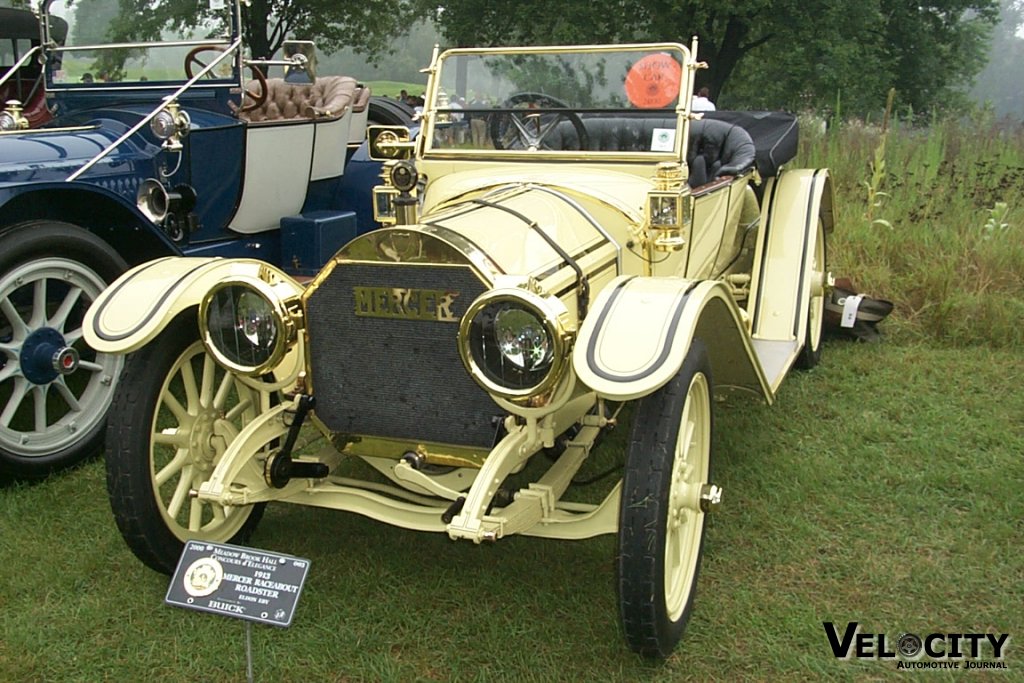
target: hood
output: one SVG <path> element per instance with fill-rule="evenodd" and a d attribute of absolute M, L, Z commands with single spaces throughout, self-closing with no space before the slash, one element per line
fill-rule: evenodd
<path fill-rule="evenodd" d="M 570 311 L 577 308 L 576 294 L 581 280 L 586 280 L 591 293 L 621 271 L 621 255 L 607 224 L 614 222 L 620 231 L 625 218 L 622 212 L 564 189 L 536 184 L 496 185 L 467 194 L 439 209 L 421 216 L 418 224 L 388 228 L 366 234 L 349 243 L 336 257 L 337 262 L 351 261 L 397 263 L 442 263 L 469 266 L 487 286 L 518 286 L 532 280 L 546 292 L 563 298 Z"/>
<path fill-rule="evenodd" d="M 17 134 L 0 136 L 0 183 L 62 181 L 127 131 L 128 127 L 121 123 L 104 122 L 102 126 L 97 124 L 58 129 L 36 129 Z M 161 149 L 157 146 L 146 142 L 138 135 L 124 142 L 88 173 L 89 177 L 124 174 L 123 164 L 154 157 Z"/>

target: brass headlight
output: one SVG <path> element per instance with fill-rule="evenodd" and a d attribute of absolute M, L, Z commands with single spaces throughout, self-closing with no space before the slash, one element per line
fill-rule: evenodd
<path fill-rule="evenodd" d="M 558 299 L 541 297 L 521 289 L 498 289 L 485 293 L 472 304 L 461 321 L 459 334 L 461 358 L 472 377 L 486 390 L 500 397 L 517 402 L 522 402 L 548 391 L 557 383 L 565 369 L 571 336 L 566 329 L 567 311 Z"/>
<path fill-rule="evenodd" d="M 260 280 L 240 277 L 217 284 L 204 298 L 200 311 L 199 323 L 204 342 L 208 350 L 222 365 L 241 374 L 259 376 L 274 368 L 281 360 L 295 336 L 294 326 L 290 324 L 287 310 L 268 285 Z"/>
<path fill-rule="evenodd" d="M 7 132 L 28 129 L 29 123 L 27 119 L 23 114 L 23 108 L 21 102 L 15 99 L 11 99 L 6 102 L 6 108 L 0 114 L 0 131 Z"/>

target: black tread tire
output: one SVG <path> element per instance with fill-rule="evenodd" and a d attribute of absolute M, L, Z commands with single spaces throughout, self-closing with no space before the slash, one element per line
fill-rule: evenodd
<path fill-rule="evenodd" d="M 809 312 L 805 334 L 805 343 L 798 354 L 795 365 L 799 370 L 809 370 L 815 367 L 821 362 L 824 344 L 824 306 L 826 294 L 823 294 L 819 303 L 808 301 L 808 310 L 813 306 L 818 306 L 818 313 L 817 322 L 813 321 L 813 317 Z M 821 268 L 823 273 L 827 273 L 827 243 L 822 221 L 818 219 L 817 238 L 823 246 L 822 253 L 823 262 Z M 813 345 L 812 341 L 815 337 L 815 331 L 818 341 L 817 346 Z"/>
<path fill-rule="evenodd" d="M 655 392 L 641 399 L 634 415 L 623 480 L 618 542 L 617 575 L 620 614 L 627 643 L 632 650 L 646 657 L 664 658 L 669 656 L 681 638 L 692 611 L 705 537 L 706 513 L 698 515 L 701 534 L 696 553 L 696 561 L 681 614 L 673 621 L 666 604 L 664 577 L 667 536 L 667 513 L 672 482 L 674 457 L 681 419 L 690 385 L 699 373 L 706 378 L 708 418 L 708 469 L 706 481 L 710 481 L 713 450 L 710 441 L 713 425 L 713 387 L 710 364 L 704 343 L 694 338 L 680 371 L 672 380 Z"/>
<path fill-rule="evenodd" d="M 128 268 L 128 264 L 108 243 L 86 230 L 74 224 L 53 220 L 34 220 L 17 224 L 0 231 L 0 277 L 18 267 L 38 259 L 58 257 L 77 262 L 92 271 L 108 285 Z M 102 447 L 105 425 L 105 420 L 100 420 L 91 428 L 82 432 L 74 443 L 42 456 L 28 456 L 0 447 L 0 477 L 11 477 L 24 480 L 42 478 L 53 472 L 72 466 L 99 453 Z"/>
<path fill-rule="evenodd" d="M 106 462 L 108 492 L 116 523 L 128 546 L 141 561 L 154 570 L 167 574 L 174 572 L 184 544 L 167 525 L 162 516 L 151 477 L 150 436 L 155 407 L 168 372 L 178 359 L 198 338 L 195 308 L 178 315 L 159 336 L 134 354 L 129 360 L 122 375 L 120 392 L 111 409 L 108 422 Z M 244 524 L 229 538 L 203 538 L 214 542 L 231 543 L 246 543 L 262 517 L 266 503 L 252 505 Z"/>
<path fill-rule="evenodd" d="M 398 100 L 380 96 L 371 96 L 369 104 L 368 125 L 399 125 L 408 126 L 412 125 L 414 110 L 405 103 Z"/>

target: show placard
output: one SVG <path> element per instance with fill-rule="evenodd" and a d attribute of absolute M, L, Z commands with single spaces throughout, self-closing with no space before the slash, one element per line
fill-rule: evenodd
<path fill-rule="evenodd" d="M 283 627 L 289 627 L 310 566 L 308 559 L 245 547 L 189 540 L 185 545 L 165 599 L 166 604 Z"/>

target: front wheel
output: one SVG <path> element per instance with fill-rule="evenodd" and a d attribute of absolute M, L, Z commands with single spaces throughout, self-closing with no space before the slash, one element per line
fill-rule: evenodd
<path fill-rule="evenodd" d="M 644 656 L 666 658 L 681 638 L 691 611 L 703 548 L 706 509 L 719 501 L 720 492 L 710 484 L 712 423 L 712 379 L 706 349 L 701 341 L 694 340 L 679 373 L 661 389 L 642 399 L 635 414 L 624 474 L 620 511 L 618 577 L 620 613 L 628 646 Z"/>
<path fill-rule="evenodd" d="M 263 514 L 264 503 L 248 506 L 224 506 L 200 500 L 192 495 L 210 476 L 226 450 L 245 425 L 271 406 L 271 394 L 253 389 L 215 363 L 197 336 L 194 311 L 185 311 L 152 342 L 134 354 L 123 374 L 120 392 L 109 417 L 106 458 L 108 491 L 117 525 L 133 553 L 149 567 L 168 574 L 173 573 L 186 540 L 245 543 Z"/>

